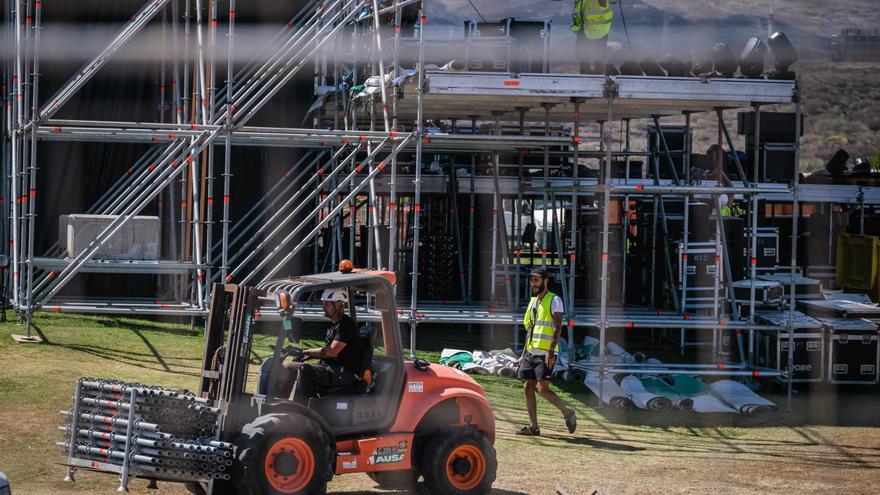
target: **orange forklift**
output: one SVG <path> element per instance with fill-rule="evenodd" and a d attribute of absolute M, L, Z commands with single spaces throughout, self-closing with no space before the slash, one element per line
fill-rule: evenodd
<path fill-rule="evenodd" d="M 233 493 L 244 495 L 271 494 L 323 494 L 332 476 L 364 472 L 382 488 L 400 488 L 414 485 L 421 476 L 430 494 L 488 494 L 496 475 L 495 433 L 494 414 L 481 386 L 461 371 L 420 360 L 404 360 L 393 287 L 396 279 L 393 272 L 351 269 L 343 271 L 273 280 L 256 287 L 214 284 L 206 329 L 206 345 L 199 393 L 220 408 L 218 440 L 236 444 L 231 479 L 187 485 L 191 491 L 210 494 Z M 285 359 L 303 355 L 297 346 L 303 335 L 304 320 L 316 315 L 305 304 L 314 293 L 342 287 L 349 292 L 348 312 L 355 321 L 377 322 L 377 331 L 370 331 L 372 325 L 363 325 L 359 333 L 368 350 L 366 371 L 357 393 L 325 391 L 305 404 L 272 394 Z M 260 309 L 275 302 L 281 317 L 272 358 L 261 366 L 256 393 L 247 392 L 254 324 Z M 355 300 L 363 301 L 368 309 L 358 315 Z"/>

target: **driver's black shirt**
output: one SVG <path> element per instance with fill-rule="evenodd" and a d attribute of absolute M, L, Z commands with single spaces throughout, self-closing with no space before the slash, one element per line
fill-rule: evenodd
<path fill-rule="evenodd" d="M 362 372 L 364 350 L 353 319 L 347 315 L 343 315 L 342 319 L 328 327 L 325 340 L 325 343 L 328 347 L 332 341 L 339 341 L 346 344 L 342 351 L 338 354 L 336 358 L 328 358 L 322 359 L 322 362 L 329 365 L 341 365 L 359 376 Z"/>

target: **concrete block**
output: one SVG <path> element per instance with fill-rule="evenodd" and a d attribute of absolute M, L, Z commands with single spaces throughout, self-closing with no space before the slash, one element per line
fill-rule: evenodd
<path fill-rule="evenodd" d="M 108 240 L 97 252 L 92 259 L 133 260 L 159 260 L 160 226 L 159 218 L 155 216 L 136 216 L 112 236 Z M 84 250 L 117 216 L 113 215 L 72 214 L 59 216 L 59 241 L 65 252 L 67 258 L 73 258 Z"/>

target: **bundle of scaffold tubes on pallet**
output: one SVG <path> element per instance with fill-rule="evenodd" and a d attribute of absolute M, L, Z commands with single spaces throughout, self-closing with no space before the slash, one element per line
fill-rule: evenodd
<path fill-rule="evenodd" d="M 230 479 L 229 471 L 233 457 L 233 445 L 215 440 L 219 411 L 206 399 L 197 397 L 186 391 L 177 391 L 158 387 L 103 379 L 81 378 L 77 384 L 72 409 L 60 413 L 68 419 L 67 423 L 59 428 L 65 435 L 64 441 L 56 442 L 68 456 L 70 467 L 78 466 L 122 475 L 189 480 Z"/>

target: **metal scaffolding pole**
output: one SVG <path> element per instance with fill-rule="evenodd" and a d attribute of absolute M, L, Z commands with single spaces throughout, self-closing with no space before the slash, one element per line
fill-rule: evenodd
<path fill-rule="evenodd" d="M 548 217 L 547 207 L 548 199 L 547 189 L 550 183 L 549 178 L 549 147 L 544 147 L 543 177 L 542 208 L 542 228 L 541 251 L 541 258 L 542 268 L 546 269 L 547 261 L 547 250 L 549 243 L 547 239 L 548 235 L 546 228 Z M 551 103 L 541 103 L 544 110 L 544 137 L 550 137 L 550 111 L 555 105 Z"/>
<path fill-rule="evenodd" d="M 513 309 L 515 313 L 521 309 L 521 299 L 523 287 L 521 287 L 521 243 L 520 238 L 522 230 L 521 221 L 521 207 L 523 199 L 522 188 L 523 183 L 524 151 L 520 150 L 518 154 L 518 164 L 517 171 L 519 182 L 519 186 L 517 189 L 516 203 L 513 208 L 514 220 L 514 263 L 512 264 L 514 272 L 514 304 Z M 527 107 L 516 107 L 519 114 L 519 129 L 521 137 L 525 135 L 525 113 L 530 109 Z M 520 328 L 521 324 L 514 325 L 514 350 L 519 347 Z"/>
<path fill-rule="evenodd" d="M 426 28 L 426 1 L 422 0 L 418 14 L 420 25 L 418 43 L 418 61 L 419 65 L 417 93 L 417 104 L 415 174 L 415 181 L 413 235 L 412 284 L 410 302 L 410 354 L 415 357 L 416 347 L 417 315 L 416 311 L 418 299 L 419 253 L 420 216 L 421 186 L 421 175 L 422 149 L 425 134 L 424 127 L 424 98 L 425 82 L 424 59 L 424 32 Z"/>
<path fill-rule="evenodd" d="M 630 199 L 630 195 L 625 195 L 623 201 L 622 207 L 623 215 L 623 228 L 621 244 L 621 252 L 623 252 L 621 274 L 622 272 L 621 285 L 621 300 L 626 302 L 627 284 L 627 270 L 629 250 L 628 247 L 629 243 L 630 219 L 629 209 Z M 630 146 L 631 128 L 630 130 L 631 119 L 627 118 L 623 120 L 624 132 L 623 151 L 627 153 L 630 151 Z M 630 179 L 630 170 L 631 156 L 627 154 L 625 158 L 625 183 L 629 185 Z"/>
<path fill-rule="evenodd" d="M 396 271 L 397 249 L 397 237 L 396 233 L 397 227 L 397 160 L 396 156 L 392 159 L 389 183 L 390 191 L 388 206 L 389 212 L 389 225 L 388 266 L 390 271 Z M 398 0 L 394 1 L 394 37 L 393 62 L 393 77 L 395 81 L 400 76 L 400 65 L 399 54 L 402 12 Z M 393 87 L 392 96 L 392 133 L 396 134 L 399 129 L 399 91 Z M 378 243 L 379 236 L 377 229 L 375 235 Z M 382 249 L 377 243 L 377 251 Z"/>
<path fill-rule="evenodd" d="M 460 291 L 462 300 L 466 299 L 465 273 L 464 262 L 462 250 L 461 229 L 459 218 L 459 191 L 456 167 L 454 158 L 456 155 L 450 155 L 449 172 L 450 200 L 451 205 L 449 212 L 451 217 L 452 229 L 455 242 L 456 255 L 458 266 L 458 275 Z M 457 122 L 453 121 L 452 129 L 453 133 L 457 133 Z"/>
<path fill-rule="evenodd" d="M 581 124 L 580 115 L 581 101 L 575 98 L 574 103 L 573 141 L 572 148 L 573 157 L 572 170 L 572 185 L 570 210 L 571 214 L 570 225 L 568 225 L 570 235 L 568 256 L 569 262 L 568 295 L 566 307 L 567 311 L 566 320 L 568 330 L 569 354 L 569 362 L 574 362 L 575 358 L 573 337 L 574 333 L 575 282 L 576 276 L 577 230 L 579 209 L 577 187 L 579 183 L 579 161 L 580 129 Z M 606 152 L 610 151 L 610 140 L 602 133 L 601 139 L 606 147 Z M 604 197 L 610 197 L 610 191 L 605 191 Z M 605 168 L 610 168 L 610 159 L 608 159 Z M 603 253 L 607 253 L 607 240 Z M 564 271 L 565 267 L 561 265 L 559 270 Z M 607 205 L 604 214 L 608 216 Z"/>
<path fill-rule="evenodd" d="M 476 153 L 470 153 L 471 163 L 470 172 L 469 211 L 468 246 L 467 291 L 466 302 L 471 304 L 474 300 L 473 291 L 474 257 L 475 223 L 475 186 L 476 164 L 477 157 Z M 477 116 L 471 116 L 471 131 L 472 135 L 476 135 L 477 131 Z"/>
<path fill-rule="evenodd" d="M 801 123 L 801 103 L 800 82 L 796 80 L 795 107 L 795 166 L 792 193 L 792 230 L 791 247 L 789 301 L 788 338 L 787 367 L 787 410 L 792 411 L 794 360 L 794 319 L 796 307 L 796 286 L 795 282 L 797 259 L 798 223 L 799 209 L 798 196 L 800 168 L 800 145 Z"/>
<path fill-rule="evenodd" d="M 19 174 L 19 169 L 21 150 L 21 128 L 23 124 L 23 71 L 21 30 L 22 22 L 21 9 L 22 5 L 20 0 L 15 0 L 15 22 L 14 26 L 15 38 L 15 70 L 12 80 L 14 91 L 12 99 L 13 111 L 15 115 L 15 122 L 13 131 L 11 135 L 12 144 L 11 149 L 11 180 L 12 234 L 12 252 L 13 306 L 17 311 L 20 306 L 20 246 L 21 242 L 19 229 L 20 225 L 19 215 L 20 199 L 19 187 L 20 183 Z"/>
<path fill-rule="evenodd" d="M 192 256 L 196 266 L 196 296 L 195 301 L 198 308 L 202 309 L 208 296 L 204 290 L 204 274 L 202 268 L 202 241 L 200 179 L 198 168 L 199 162 L 199 154 L 193 153 L 189 158 L 189 164 L 191 171 L 192 203 L 192 233 L 193 239 Z M 195 0 L 197 47 L 197 70 L 198 80 L 194 84 L 196 90 L 195 95 L 199 118 L 193 118 L 193 124 L 197 126 L 203 126 L 208 124 L 208 99 L 204 50 L 202 0 Z"/>
<path fill-rule="evenodd" d="M 493 153 L 493 179 L 494 183 L 493 192 L 492 223 L 492 234 L 490 276 L 490 295 L 489 306 L 492 307 L 497 303 L 496 298 L 498 269 L 497 250 L 498 252 L 499 225 L 498 212 L 501 207 L 501 202 L 498 181 L 500 156 L 498 152 Z M 505 112 L 493 112 L 494 117 L 494 134 L 501 135 L 500 117 Z"/>
<path fill-rule="evenodd" d="M 378 0 L 372 0 L 373 9 L 373 14 L 374 34 L 378 57 L 377 58 L 380 81 L 380 90 L 383 113 L 384 131 L 389 133 L 391 129 L 389 121 L 389 109 L 386 90 L 386 80 L 384 64 L 384 53 L 382 43 L 382 37 L 379 13 Z M 397 75 L 395 65 L 395 78 Z"/>
<path fill-rule="evenodd" d="M 9 269 L 9 262 L 11 258 L 10 245 L 10 229 L 11 211 L 7 205 L 13 202 L 10 197 L 10 150 L 13 133 L 12 116 L 12 101 L 10 97 L 14 87 L 12 82 L 13 66 L 10 62 L 14 59 L 14 52 L 13 33 L 15 29 L 12 25 L 14 17 L 11 0 L 5 0 L 4 5 L 4 24 L 5 45 L 10 51 L 4 54 L 3 60 L 2 91 L 2 106 L 0 110 L 2 114 L 2 126 L 5 131 L 2 137 L 2 168 L 0 172 L 0 214 L 4 220 L 0 229 L 0 245 L 6 257 L 6 263 L 0 274 L 0 283 L 4 289 L 0 295 L 0 321 L 6 321 L 6 312 L 11 273 Z"/>
<path fill-rule="evenodd" d="M 369 222 L 367 249 L 368 255 L 368 266 L 383 269 L 387 266 L 383 262 L 382 243 L 379 229 L 381 224 L 379 213 L 379 199 L 376 191 L 375 180 L 371 180 L 369 186 L 369 197 L 367 221 Z M 370 129 L 372 132 L 375 128 L 375 116 L 374 105 L 370 106 Z M 369 160 L 368 167 L 369 172 L 373 171 L 376 165 L 374 160 Z M 372 142 L 368 142 L 367 153 L 371 153 Z M 394 180 L 394 166 L 392 165 L 392 180 Z M 396 163 L 396 155 L 392 159 L 392 164 Z"/>
<path fill-rule="evenodd" d="M 28 202 L 28 228 L 27 251 L 27 286 L 25 315 L 26 319 L 26 332 L 25 339 L 32 339 L 31 332 L 32 316 L 33 312 L 32 303 L 34 275 L 34 249 L 37 184 L 36 180 L 37 166 L 37 134 L 38 120 L 34 117 L 31 122 L 30 134 L 31 140 L 29 187 L 27 196 Z M 39 116 L 40 48 L 42 9 L 42 1 L 37 1 L 35 5 L 33 29 L 34 29 L 33 54 L 33 78 L 31 93 L 32 116 Z"/>
<path fill-rule="evenodd" d="M 753 194 L 751 198 L 750 227 L 749 240 L 750 246 L 749 253 L 750 281 L 749 322 L 750 326 L 754 325 L 756 305 L 755 301 L 756 293 L 755 285 L 757 274 L 757 237 L 758 211 L 758 198 L 757 194 Z M 760 106 L 755 104 L 755 145 L 753 162 L 755 165 L 753 168 L 753 181 L 754 187 L 758 187 L 759 180 L 758 173 L 758 166 L 760 155 Z M 754 365 L 755 353 L 755 337 L 753 329 L 749 329 L 748 359 L 749 365 Z"/>
<path fill-rule="evenodd" d="M 393 272 L 397 270 L 397 157 L 392 157 L 389 184 L 390 189 L 388 202 L 389 216 L 388 269 Z M 395 0 L 394 29 L 393 72 L 393 77 L 396 81 L 400 71 L 399 58 L 401 11 Z M 394 88 L 392 98 L 392 123 L 391 128 L 392 136 L 395 140 L 399 129 L 398 98 L 398 89 Z M 381 83 L 383 103 L 383 116 L 385 120 L 386 131 L 388 131 L 388 122 L 387 107 L 385 103 L 385 83 L 383 75 Z M 380 29 L 378 23 L 378 14 L 375 14 L 374 19 L 376 32 Z M 380 50 L 378 57 L 381 64 L 383 54 Z M 421 163 L 417 163 L 415 167 L 420 167 Z M 376 7 L 374 4 L 374 12 Z"/>
<path fill-rule="evenodd" d="M 233 90 L 235 83 L 235 76 L 233 71 L 236 6 L 236 0 L 229 0 L 228 23 L 228 34 L 226 92 L 226 114 L 224 119 L 226 139 L 224 153 L 223 189 L 221 247 L 221 264 L 220 271 L 222 279 L 227 282 L 231 280 L 228 275 L 229 265 L 228 253 L 229 241 L 231 177 L 231 140 L 233 129 Z"/>
<path fill-rule="evenodd" d="M 206 267 L 205 272 L 205 280 L 210 282 L 213 277 L 213 269 L 214 265 L 213 248 L 214 208 L 215 157 L 216 145 L 212 143 L 208 148 L 207 163 L 207 172 L 204 179 L 206 195 L 205 231 L 204 258 Z M 206 122 L 215 122 L 216 106 L 216 47 L 217 25 L 218 21 L 217 8 L 218 0 L 209 0 L 208 12 L 209 38 L 208 47 L 209 56 L 208 69 L 208 96 L 209 114 Z M 204 305 L 209 304 L 210 289 L 205 289 Z"/>
<path fill-rule="evenodd" d="M 685 194 L 683 198 L 684 205 L 683 212 L 683 239 L 681 247 L 679 274 L 679 285 L 681 292 L 681 308 L 682 314 L 687 315 L 687 288 L 688 284 L 687 275 L 688 250 L 690 223 L 690 194 Z M 686 186 L 691 186 L 690 161 L 690 146 L 691 114 L 687 112 L 685 116 L 686 140 L 686 150 L 685 157 L 686 169 L 685 182 Z M 686 338 L 686 330 L 682 327 L 679 332 L 680 341 L 680 353 L 684 353 Z"/>
<path fill-rule="evenodd" d="M 608 320 L 607 310 L 608 296 L 609 232 L 610 200 L 610 190 L 606 190 L 602 197 L 603 209 L 602 220 L 603 224 L 602 237 L 601 263 L 599 332 L 600 336 L 599 349 L 599 385 L 598 406 L 602 407 L 603 388 L 607 363 L 606 347 Z M 610 79 L 606 79 L 605 88 L 605 95 L 607 102 L 607 122 L 613 122 L 613 107 L 614 99 L 617 95 L 617 86 Z M 611 183 L 611 153 L 610 130 L 608 134 L 603 133 L 601 139 L 605 142 L 606 162 L 604 169 L 604 183 L 607 188 Z"/>

